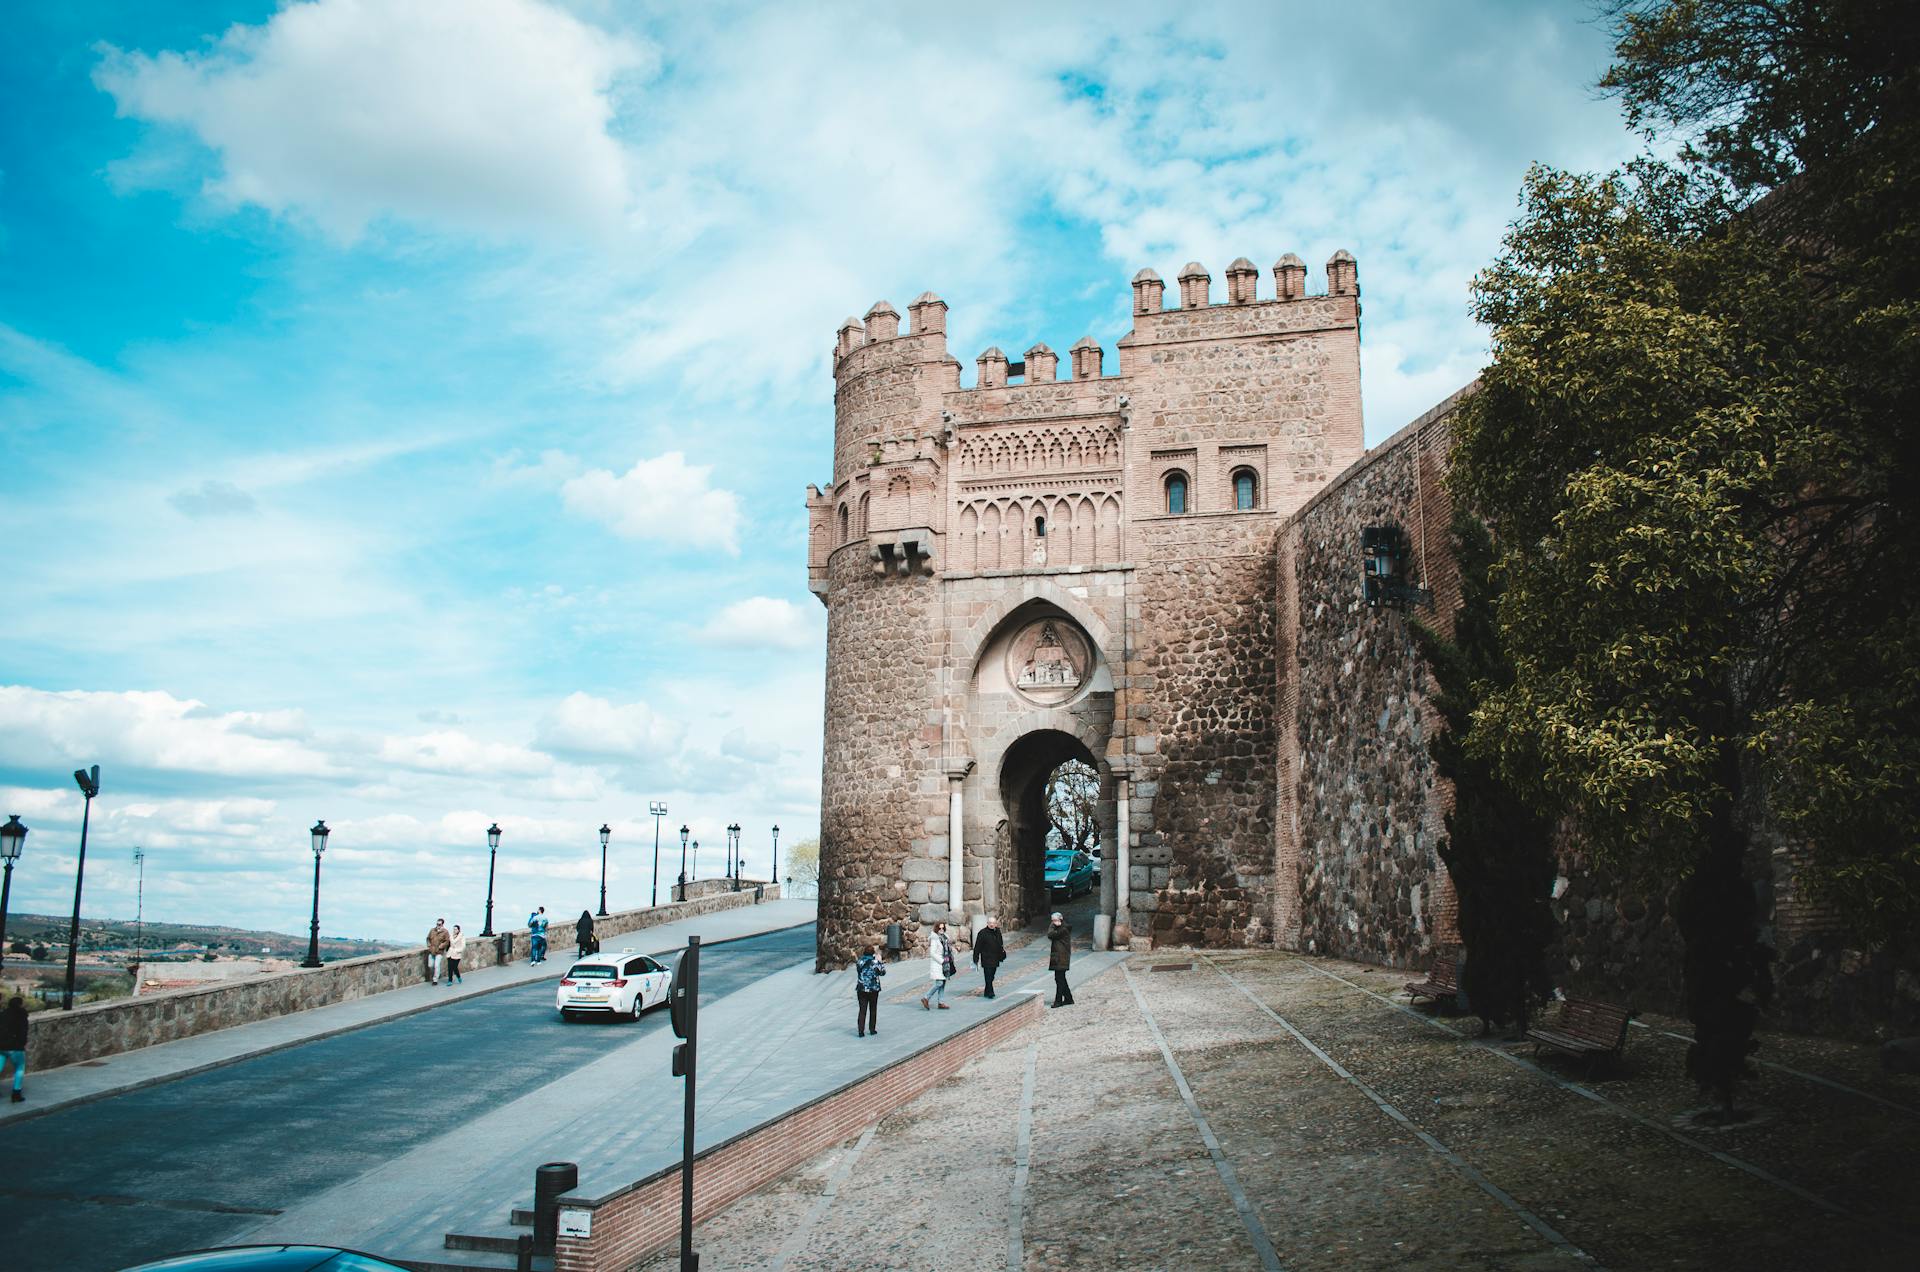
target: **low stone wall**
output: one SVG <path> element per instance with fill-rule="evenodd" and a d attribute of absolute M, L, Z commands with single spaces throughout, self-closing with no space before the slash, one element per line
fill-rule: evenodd
<path fill-rule="evenodd" d="M 29 1058 L 35 1070 L 49 1069 L 419 984 L 426 979 L 424 946 L 335 962 L 319 969 L 301 969 L 76 1007 L 72 1012 L 42 1011 L 30 1017 Z M 596 932 L 602 941 L 678 919 L 755 904 L 752 886 L 736 894 L 726 880 L 703 880 L 688 885 L 688 899 L 655 907 L 620 911 L 596 920 Z M 498 934 L 508 945 L 505 961 L 497 954 L 496 938 L 469 936 L 463 973 L 526 958 L 529 948 L 528 929 L 521 927 Z M 567 916 L 556 916 L 548 933 L 554 952 L 572 951 L 573 925 Z M 780 896 L 778 886 L 766 886 L 763 894 L 768 900 Z"/>
<path fill-rule="evenodd" d="M 1021 1004 L 932 1045 L 907 1058 L 696 1155 L 693 1214 L 696 1224 L 827 1148 L 844 1141 L 958 1071 L 969 1060 L 999 1045 L 1042 1016 L 1039 994 L 1028 994 Z M 623 1272 L 676 1239 L 679 1229 L 680 1168 L 677 1163 L 611 1195 L 593 1199 L 570 1195 L 561 1199 L 562 1208 L 591 1211 L 591 1235 L 584 1238 L 561 1237 L 553 1259 L 554 1272 Z"/>

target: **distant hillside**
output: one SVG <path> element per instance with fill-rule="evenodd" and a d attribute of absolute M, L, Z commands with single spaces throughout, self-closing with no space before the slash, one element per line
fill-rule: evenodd
<path fill-rule="evenodd" d="M 219 955 L 260 955 L 263 951 L 282 957 L 304 957 L 308 946 L 308 936 L 215 925 L 150 922 L 145 922 L 140 945 L 151 957 L 183 945 L 195 951 L 209 950 Z M 15 914 L 7 917 L 6 938 L 9 948 L 20 942 L 64 949 L 70 928 L 70 916 Z M 82 951 L 134 950 L 138 929 L 132 920 L 82 918 L 79 945 Z M 398 943 L 321 933 L 322 955 L 330 960 L 406 947 Z"/>

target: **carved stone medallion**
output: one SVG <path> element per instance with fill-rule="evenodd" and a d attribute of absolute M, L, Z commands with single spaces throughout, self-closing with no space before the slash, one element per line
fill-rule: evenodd
<path fill-rule="evenodd" d="M 1008 646 L 1007 671 L 1010 681 L 1020 695 L 1040 705 L 1054 705 L 1072 698 L 1087 678 L 1090 666 L 1090 645 L 1076 625 L 1062 619 L 1050 618 L 1032 623 L 1017 634 Z"/>

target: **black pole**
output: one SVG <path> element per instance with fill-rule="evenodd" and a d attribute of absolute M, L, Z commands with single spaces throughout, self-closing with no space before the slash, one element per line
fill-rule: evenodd
<path fill-rule="evenodd" d="M 72 1010 L 75 978 L 84 868 L 92 792 L 86 791 L 83 812 L 83 826 L 76 875 L 75 897 L 70 927 L 69 946 L 63 1000 L 63 1010 Z"/>
<path fill-rule="evenodd" d="M 310 943 L 307 958 L 300 966 L 307 968 L 319 968 L 323 966 L 319 953 L 318 922 L 321 861 L 321 853 L 315 852 L 315 861 L 312 917 L 310 931 Z"/>
<path fill-rule="evenodd" d="M 686 898 L 687 872 L 687 852 L 688 842 L 686 829 L 683 825 L 681 840 L 682 856 L 679 875 L 679 895 L 678 900 L 684 902 Z"/>
<path fill-rule="evenodd" d="M 660 814 L 655 813 L 656 835 L 655 839 L 650 907 L 657 907 L 657 896 L 659 865 Z"/>
<path fill-rule="evenodd" d="M 11 873 L 13 868 L 13 861 L 9 859 L 4 862 L 4 882 L 0 882 L 0 963 L 3 963 L 6 948 L 5 941 L 6 924 L 10 894 Z"/>
<path fill-rule="evenodd" d="M 602 845 L 602 865 L 600 883 L 600 892 L 599 907 L 597 913 L 599 917 L 606 917 L 608 913 L 606 903 L 607 843 L 603 838 Z"/>
<path fill-rule="evenodd" d="M 490 847 L 488 885 L 485 914 L 482 936 L 495 936 L 492 927 L 494 882 L 497 848 Z"/>
<path fill-rule="evenodd" d="M 688 1005 L 685 1015 L 687 1024 L 684 1104 L 683 1115 L 683 1151 L 681 1197 L 681 1272 L 698 1272 L 698 1256 L 692 1249 L 693 1217 L 695 1120 L 695 1078 L 697 1067 L 697 1026 L 700 937 L 690 936 L 686 954 L 687 972 L 685 983 Z"/>

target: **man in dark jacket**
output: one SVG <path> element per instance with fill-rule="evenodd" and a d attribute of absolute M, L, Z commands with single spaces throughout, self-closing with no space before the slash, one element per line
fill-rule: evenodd
<path fill-rule="evenodd" d="M 23 1087 L 29 1026 L 29 1018 L 22 998 L 15 995 L 0 1013 L 0 1061 L 12 1069 L 13 1079 L 12 1102 L 24 1102 Z"/>
<path fill-rule="evenodd" d="M 1070 966 L 1072 933 L 1059 912 L 1051 914 L 1051 924 L 1046 933 L 1051 947 L 1048 965 L 1054 976 L 1057 997 L 1050 1006 L 1057 1007 L 1073 1005 L 1074 1000 L 1068 983 L 1067 972 Z"/>
<path fill-rule="evenodd" d="M 991 999 L 995 997 L 994 978 L 998 967 L 1006 958 L 1003 936 L 998 927 L 997 918 L 989 915 L 983 928 L 974 936 L 972 960 L 982 969 L 984 984 L 984 998 Z"/>

